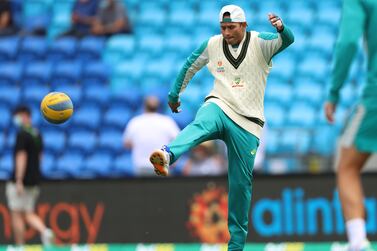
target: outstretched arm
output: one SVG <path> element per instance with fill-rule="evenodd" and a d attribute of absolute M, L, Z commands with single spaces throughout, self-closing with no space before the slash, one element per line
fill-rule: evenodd
<path fill-rule="evenodd" d="M 180 93 L 184 91 L 188 84 L 195 74 L 197 72 L 204 66 L 209 62 L 207 47 L 208 39 L 197 49 L 188 57 L 184 65 L 180 71 L 177 78 L 176 78 L 175 82 L 171 88 L 169 94 L 169 105 L 173 113 L 177 113 L 181 111 L 177 108 L 179 108 L 180 104 L 179 97 Z"/>
<path fill-rule="evenodd" d="M 276 27 L 278 33 L 262 32 L 258 35 L 259 39 L 259 43 L 264 57 L 267 63 L 269 64 L 272 58 L 272 57 L 276 55 L 282 51 L 294 42 L 294 38 L 293 34 L 289 28 L 285 26 L 280 18 L 274 14 L 270 13 L 268 16 L 272 26 Z"/>

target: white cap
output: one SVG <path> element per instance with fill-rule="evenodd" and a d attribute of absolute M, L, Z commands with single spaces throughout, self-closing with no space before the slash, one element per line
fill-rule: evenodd
<path fill-rule="evenodd" d="M 219 22 L 246 22 L 246 18 L 243 9 L 238 6 L 234 5 L 225 5 L 221 10 L 219 14 Z M 225 12 L 229 12 L 230 14 L 230 20 L 223 20 L 223 16 Z"/>

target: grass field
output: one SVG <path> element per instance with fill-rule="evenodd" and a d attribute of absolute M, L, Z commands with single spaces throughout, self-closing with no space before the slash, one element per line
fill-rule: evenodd
<path fill-rule="evenodd" d="M 224 244 L 213 245 L 201 244 L 94 244 L 92 245 L 80 245 L 60 246 L 56 246 L 45 248 L 39 245 L 28 245 L 23 247 L 7 246 L 0 246 L 0 251 L 40 251 L 44 250 L 49 251 L 227 251 L 227 246 Z M 244 251 L 347 251 L 345 243 L 331 242 L 324 242 L 322 243 L 278 243 L 256 244 L 246 244 Z M 373 242 L 373 247 L 377 248 L 377 242 Z"/>

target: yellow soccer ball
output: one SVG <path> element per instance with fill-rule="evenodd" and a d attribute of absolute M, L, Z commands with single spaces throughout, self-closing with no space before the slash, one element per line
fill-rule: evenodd
<path fill-rule="evenodd" d="M 43 116 L 48 122 L 55 124 L 60 124 L 66 121 L 72 116 L 73 112 L 73 104 L 69 96 L 64 93 L 60 92 L 51 92 L 44 97 L 41 103 L 40 109 Z"/>

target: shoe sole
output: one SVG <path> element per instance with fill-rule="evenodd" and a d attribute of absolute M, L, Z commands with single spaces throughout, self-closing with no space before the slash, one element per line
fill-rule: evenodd
<path fill-rule="evenodd" d="M 168 171 L 164 166 L 164 154 L 161 150 L 157 150 L 153 152 L 150 157 L 150 161 L 154 167 L 154 170 L 156 174 L 162 176 L 166 176 L 168 175 Z"/>

